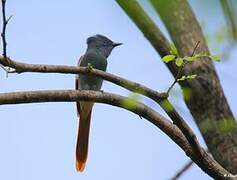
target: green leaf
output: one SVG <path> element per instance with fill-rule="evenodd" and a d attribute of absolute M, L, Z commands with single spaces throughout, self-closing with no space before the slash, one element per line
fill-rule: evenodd
<path fill-rule="evenodd" d="M 192 57 L 185 56 L 183 59 L 189 62 L 191 62 L 195 60 L 195 59 L 196 58 Z"/>
<path fill-rule="evenodd" d="M 171 44 L 170 46 L 171 50 L 170 49 L 170 54 L 177 56 L 178 56 L 178 52 L 175 46 L 173 45 L 175 44 Z"/>
<path fill-rule="evenodd" d="M 180 78 L 176 80 L 178 81 L 191 80 L 195 79 L 197 76 L 196 74 L 191 74 L 193 75 L 188 75 L 186 76 L 184 75 Z"/>
<path fill-rule="evenodd" d="M 177 58 L 175 62 L 178 67 L 182 66 L 184 62 L 183 58 Z"/>
<path fill-rule="evenodd" d="M 197 54 L 193 56 L 194 60 L 199 60 L 199 58 L 208 57 L 208 55 L 204 53 L 199 53 L 201 54 Z"/>
<path fill-rule="evenodd" d="M 176 80 L 178 81 L 182 81 L 186 80 L 186 76 L 184 75 L 180 78 Z"/>
<path fill-rule="evenodd" d="M 195 74 L 191 75 L 186 76 L 186 79 L 191 80 L 196 78 L 198 76 Z"/>
<path fill-rule="evenodd" d="M 174 55 L 167 55 L 162 58 L 165 63 L 167 63 L 174 60 L 176 56 Z"/>
<path fill-rule="evenodd" d="M 209 55 L 210 58 L 218 62 L 222 61 L 221 60 L 221 59 L 219 56 L 215 55 Z"/>

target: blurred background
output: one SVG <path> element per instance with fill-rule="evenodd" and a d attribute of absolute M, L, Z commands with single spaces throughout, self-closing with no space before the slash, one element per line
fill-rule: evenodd
<path fill-rule="evenodd" d="M 76 113 L 75 103 L 45 103 L 43 104 L 35 104 L 0 106 L 0 140 L 1 144 L 0 153 L 0 179 L 11 180 L 15 179 L 22 180 L 47 180 L 54 179 L 87 180 L 97 179 L 110 180 L 133 179 L 140 180 L 157 179 L 161 180 L 169 179 L 189 160 L 181 149 L 164 134 L 150 123 L 129 112 L 122 109 L 102 104 L 96 104 L 93 111 L 90 138 L 89 155 L 86 168 L 83 173 L 77 173 L 75 169 L 75 149 L 78 121 Z M 170 73 L 159 56 L 139 30 L 115 1 L 99 0 L 101 1 L 91 0 L 84 1 L 70 0 L 66 1 L 58 0 L 45 1 L 39 0 L 23 0 L 19 1 L 7 0 L 7 15 L 13 15 L 7 30 L 8 54 L 12 59 L 29 63 L 61 64 L 70 65 L 76 65 L 78 58 L 86 51 L 86 40 L 89 35 L 102 34 L 117 42 L 125 44 L 114 50 L 108 60 L 108 67 L 107 71 L 125 78 L 138 82 L 161 92 L 167 90 L 173 79 Z M 215 64 L 218 73 L 227 98 L 234 114 L 237 115 L 236 73 L 237 61 L 237 47 L 230 32 L 219 1 L 215 0 L 189 0 L 191 5 L 202 27 L 212 53 L 221 56 L 223 61 Z M 11 73 L 7 78 L 5 72 L 0 70 L 0 92 L 7 92 L 29 90 L 58 89 L 74 89 L 74 75 L 24 73 L 19 75 Z M 171 93 L 171 100 L 181 114 L 196 133 L 201 144 L 205 145 L 201 136 L 190 114 L 183 101 L 180 89 L 177 84 Z M 186 180 L 193 179 L 207 180 L 211 179 L 194 164 L 180 179 Z M 167 30 L 147 0 L 139 0 L 141 4 L 168 38 Z M 108 82 L 104 82 L 102 90 L 123 95 L 131 95 L 128 91 Z M 140 100 L 163 114 L 162 110 L 152 101 L 141 97 Z M 236 4 L 233 0 L 233 7 L 236 8 Z"/>

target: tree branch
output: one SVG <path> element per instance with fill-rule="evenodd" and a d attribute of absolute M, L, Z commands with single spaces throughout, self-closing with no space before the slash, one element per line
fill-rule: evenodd
<path fill-rule="evenodd" d="M 168 42 L 165 37 L 159 29 L 146 13 L 140 6 L 138 2 L 134 0 L 127 1 L 125 0 L 117 0 L 117 2 L 125 11 L 128 15 L 136 24 L 151 43 L 153 46 L 159 53 L 162 56 L 169 54 L 170 50 L 170 46 Z M 191 129 L 183 119 L 174 108 L 170 102 L 165 100 L 164 102 L 158 102 L 166 112 L 172 120 L 181 130 L 193 148 L 199 155 L 200 159 L 206 156 L 208 156 L 207 152 L 200 146 L 195 135 Z M 177 75 L 178 71 L 177 67 L 172 66 L 172 63 L 167 63 L 168 66 L 175 75 Z M 196 48 L 199 44 L 199 41 L 195 41 L 198 42 L 193 51 L 195 54 Z"/>
<path fill-rule="evenodd" d="M 1 35 L 2 39 L 3 51 L 3 57 L 5 58 L 0 60 L 0 61 L 2 65 L 6 65 L 7 63 L 7 46 L 6 35 L 6 31 L 7 25 L 12 16 L 11 15 L 8 19 L 6 16 L 6 12 L 5 8 L 6 0 L 1 0 L 2 6 L 2 30 Z"/>
<path fill-rule="evenodd" d="M 177 171 L 175 175 L 171 178 L 169 179 L 171 180 L 175 180 L 179 179 L 180 176 L 182 176 L 182 174 L 188 170 L 193 164 L 194 162 L 191 160 L 189 161 L 184 165 L 182 166 L 184 167 L 179 168 L 181 169 Z M 211 155 L 208 151 L 207 149 L 208 154 Z"/>
<path fill-rule="evenodd" d="M 143 9 L 136 0 L 115 0 L 124 11 L 131 19 L 151 44 L 153 47 L 159 54 L 162 57 L 166 55 L 170 54 L 171 49 L 170 47 L 170 43 L 166 37 L 164 35 L 159 28 Z M 166 64 L 174 76 L 177 74 L 178 70 L 177 66 L 173 62 L 167 63 Z"/>
<path fill-rule="evenodd" d="M 4 93 L 0 93 L 0 105 L 9 104 L 33 103 L 46 102 L 61 102 L 84 101 L 93 101 L 101 103 L 104 103 L 123 108 L 128 110 L 146 119 L 162 130 L 164 132 L 185 151 L 185 153 L 207 173 L 218 179 L 232 179 L 231 175 L 224 169 L 213 159 L 209 156 L 205 156 L 205 160 L 209 162 L 208 168 L 204 163 L 200 161 L 199 157 L 196 156 L 196 152 L 194 151 L 185 137 L 178 127 L 174 125 L 168 120 L 152 109 L 145 105 L 141 103 L 136 101 L 136 106 L 132 109 L 123 105 L 123 103 L 127 98 L 119 95 L 103 92 L 94 91 L 72 90 L 56 90 L 54 91 L 36 91 L 26 92 Z"/>
<path fill-rule="evenodd" d="M 170 53 L 170 44 L 169 42 L 160 30 L 156 25 L 146 13 L 136 0 L 128 0 L 130 1 L 124 0 L 116 0 L 116 1 L 120 6 L 127 14 L 133 21 L 138 27 L 142 32 L 144 36 L 148 39 L 154 48 L 155 49 L 159 52 L 162 57 Z"/>
<path fill-rule="evenodd" d="M 15 69 L 15 72 L 20 73 L 30 72 L 37 73 L 51 73 L 72 74 L 85 74 L 102 78 L 115 84 L 125 88 L 129 90 L 140 94 L 148 97 L 156 101 L 161 101 L 165 99 L 166 98 L 166 94 L 164 93 L 160 93 L 149 88 L 136 82 L 131 81 L 121 77 L 114 75 L 110 73 L 95 69 L 89 70 L 85 67 L 70 66 L 64 65 L 56 65 L 36 64 L 30 64 L 18 62 L 10 59 L 9 58 L 10 62 L 8 65 L 10 67 L 14 69 Z M 5 57 L 0 56 L 0 63 L 3 58 Z"/>
<path fill-rule="evenodd" d="M 5 33 L 6 35 L 6 28 L 8 20 L 7 22 L 6 18 L 5 7 L 6 0 L 1 0 L 2 6 L 2 24 L 3 22 L 1 37 L 2 37 L 3 51 L 3 55 L 6 60 L 7 56 L 7 52 L 6 48 L 7 44 L 6 39 Z"/>
<path fill-rule="evenodd" d="M 211 175 L 217 179 L 233 179 L 233 176 L 231 175 L 224 169 L 213 159 L 209 155 L 204 158 L 209 162 L 209 166 L 206 166 L 205 163 L 201 163 L 199 157 L 196 156 L 196 152 L 194 151 L 185 137 L 178 127 L 172 124 L 171 122 L 155 111 L 142 103 L 136 101 L 136 106 L 131 109 L 123 105 L 123 102 L 127 99 L 126 97 L 110 93 L 94 91 L 76 90 L 52 90 L 50 91 L 36 91 L 24 92 L 4 93 L 0 93 L 0 105 L 9 104 L 33 103 L 46 102 L 61 102 L 84 101 L 90 101 L 108 104 L 126 109 L 146 119 L 153 124 L 159 128 L 165 133 L 184 150 L 186 154 L 206 172 Z"/>
<path fill-rule="evenodd" d="M 87 101 L 91 101 L 95 102 L 108 104 L 126 109 L 136 114 L 145 118 L 166 133 L 183 149 L 189 154 L 193 151 L 191 147 L 184 136 L 180 130 L 167 119 L 162 116 L 144 104 L 134 100 L 136 105 L 135 107 L 131 109 L 123 104 L 126 102 L 127 97 L 122 96 L 110 93 L 98 91 L 80 90 L 45 90 L 43 91 L 30 91 L 20 92 L 4 93 L 0 93 L 0 105 L 4 105 L 30 103 L 56 102 L 66 102 Z"/>
<path fill-rule="evenodd" d="M 231 2 L 229 1 L 224 0 L 220 0 L 220 3 L 225 17 L 228 29 L 230 31 L 232 38 L 232 40 L 236 41 L 237 39 L 237 21 L 234 9 L 231 5 Z"/>
<path fill-rule="evenodd" d="M 193 161 L 190 161 L 186 163 L 172 178 L 169 179 L 171 180 L 175 180 L 179 179 L 180 176 L 185 172 L 193 165 Z"/>

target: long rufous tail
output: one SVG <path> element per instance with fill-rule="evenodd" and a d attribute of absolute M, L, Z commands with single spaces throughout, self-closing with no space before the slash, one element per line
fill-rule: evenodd
<path fill-rule="evenodd" d="M 84 170 L 87 158 L 88 150 L 89 132 L 90 129 L 91 113 L 92 110 L 90 110 L 89 114 L 81 112 L 80 111 L 80 116 L 78 133 L 76 149 L 76 170 L 81 172 Z"/>

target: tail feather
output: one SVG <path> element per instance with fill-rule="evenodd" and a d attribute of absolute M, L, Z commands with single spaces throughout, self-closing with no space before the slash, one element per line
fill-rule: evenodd
<path fill-rule="evenodd" d="M 87 158 L 88 151 L 89 135 L 90 126 L 91 116 L 91 111 L 93 110 L 90 110 L 89 114 L 81 112 L 80 113 L 80 119 L 78 133 L 76 149 L 76 170 L 81 172 L 84 170 Z"/>
<path fill-rule="evenodd" d="M 86 162 L 84 162 L 80 160 L 76 160 L 76 170 L 82 172 L 83 172 L 85 168 Z"/>

